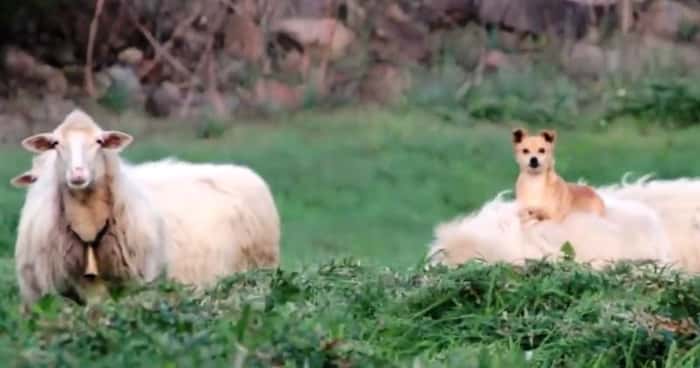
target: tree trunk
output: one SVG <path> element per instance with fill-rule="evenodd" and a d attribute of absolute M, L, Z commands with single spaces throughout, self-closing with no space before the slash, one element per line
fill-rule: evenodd
<path fill-rule="evenodd" d="M 621 30 L 623 34 L 627 34 L 632 26 L 632 16 L 633 18 L 632 9 L 632 0 L 618 0 L 618 13 L 620 22 Z"/>

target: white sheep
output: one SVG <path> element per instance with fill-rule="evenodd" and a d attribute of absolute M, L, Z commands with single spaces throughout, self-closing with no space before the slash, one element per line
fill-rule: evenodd
<path fill-rule="evenodd" d="M 136 165 L 129 168 L 130 176 L 149 193 L 155 207 L 163 217 L 168 238 L 166 254 L 169 277 L 183 283 L 206 286 L 220 278 L 241 271 L 257 268 L 273 268 L 279 266 L 280 218 L 269 187 L 261 177 L 246 167 L 223 164 L 195 164 L 169 159 Z M 49 152 L 35 157 L 32 169 L 16 177 L 12 181 L 17 187 L 29 186 L 40 175 L 43 166 L 52 160 Z"/>
<path fill-rule="evenodd" d="M 605 192 L 618 198 L 638 201 L 653 209 L 658 215 L 672 244 L 671 255 L 674 264 L 680 268 L 690 272 L 700 272 L 700 179 L 681 178 L 670 180 L 650 180 L 648 175 L 634 182 L 630 183 L 623 179 L 623 184 L 600 188 Z"/>
<path fill-rule="evenodd" d="M 276 268 L 279 262 L 280 221 L 277 209 L 268 185 L 261 177 L 247 167 L 223 164 L 196 164 L 167 159 L 160 161 L 142 164 L 134 167 L 131 172 L 149 191 L 154 198 L 158 210 L 163 214 L 171 240 L 168 251 L 168 274 L 174 279 L 180 282 L 202 286 L 209 285 L 221 277 L 242 271 L 258 268 Z"/>
<path fill-rule="evenodd" d="M 522 263 L 525 259 L 556 258 L 561 255 L 561 246 L 568 241 L 574 248 L 577 261 L 588 262 L 595 267 L 603 266 L 611 261 L 628 260 L 654 260 L 663 263 L 671 263 L 671 247 L 664 227 L 656 212 L 639 201 L 618 198 L 608 193 L 600 191 L 608 209 L 605 218 L 585 213 L 572 213 L 560 224 L 548 221 L 522 226 L 517 213 L 517 203 L 503 199 L 503 195 L 498 196 L 474 213 L 437 226 L 435 232 L 435 239 L 430 246 L 428 256 L 432 264 L 457 265 L 471 259 L 479 259 L 489 262 L 502 261 L 512 263 Z"/>
<path fill-rule="evenodd" d="M 53 132 L 40 134 L 25 139 L 22 143 L 27 150 L 42 154 L 48 152 L 41 174 L 29 190 L 21 213 L 15 250 L 16 267 L 21 296 L 26 307 L 45 294 L 58 293 L 83 302 L 86 297 L 85 292 L 93 282 L 105 281 L 108 285 L 124 282 L 149 282 L 161 274 L 165 266 L 163 221 L 144 191 L 131 180 L 118 153 L 133 140 L 129 135 L 115 131 L 104 131 L 84 112 L 75 109 Z"/>

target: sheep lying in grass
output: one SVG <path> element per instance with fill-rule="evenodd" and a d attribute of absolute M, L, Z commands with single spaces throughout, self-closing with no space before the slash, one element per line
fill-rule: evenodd
<path fill-rule="evenodd" d="M 700 179 L 681 178 L 672 180 L 649 180 L 648 176 L 640 179 L 636 182 L 628 183 L 623 180 L 623 184 L 603 188 L 602 190 L 618 198 L 638 201 L 653 209 L 658 215 L 665 229 L 672 246 L 671 255 L 674 265 L 689 272 L 700 272 Z"/>
<path fill-rule="evenodd" d="M 168 159 L 129 167 L 130 176 L 148 193 L 156 208 L 163 217 L 168 238 L 166 254 L 169 277 L 181 282 L 201 286 L 209 285 L 220 277 L 249 269 L 278 267 L 279 261 L 280 219 L 272 195 L 266 182 L 252 170 L 241 166 L 218 164 L 194 164 Z M 32 169 L 16 177 L 11 181 L 17 186 L 29 186 L 41 174 L 44 166 L 54 158 L 49 152 L 35 157 Z"/>
<path fill-rule="evenodd" d="M 560 224 L 546 221 L 524 226 L 519 221 L 517 203 L 503 199 L 501 195 L 489 202 L 478 211 L 450 222 L 438 225 L 435 231 L 435 240 L 430 246 L 428 256 L 432 264 L 457 265 L 471 259 L 480 259 L 490 262 L 500 261 L 520 264 L 526 259 L 537 259 L 545 257 L 556 258 L 561 254 L 561 246 L 568 241 L 574 248 L 577 261 L 588 262 L 595 267 L 603 266 L 611 261 L 628 260 L 654 260 L 664 264 L 672 261 L 672 251 L 666 230 L 656 211 L 643 203 L 632 199 L 623 199 L 608 191 L 599 191 L 609 209 L 604 217 L 583 213 L 572 213 Z"/>
<path fill-rule="evenodd" d="M 29 305 L 45 294 L 58 293 L 83 302 L 86 297 L 85 292 L 94 282 L 106 281 L 108 285 L 130 281 L 147 282 L 156 278 L 164 269 L 164 223 L 145 192 L 132 181 L 118 153 L 133 140 L 128 134 L 114 131 L 104 131 L 84 112 L 77 110 L 68 115 L 53 132 L 35 135 L 24 140 L 22 146 L 33 152 L 43 154 L 49 152 L 41 161 L 45 161 L 40 175 L 29 190 L 21 213 L 15 250 L 16 268 L 21 295 L 25 305 Z"/>

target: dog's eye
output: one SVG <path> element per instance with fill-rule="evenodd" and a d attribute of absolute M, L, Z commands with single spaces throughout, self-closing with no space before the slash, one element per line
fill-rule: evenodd
<path fill-rule="evenodd" d="M 539 148 L 539 153 L 544 154 L 546 152 L 545 148 Z"/>
<path fill-rule="evenodd" d="M 529 154 L 530 150 L 529 152 L 529 149 L 523 149 L 522 152 L 524 154 Z"/>

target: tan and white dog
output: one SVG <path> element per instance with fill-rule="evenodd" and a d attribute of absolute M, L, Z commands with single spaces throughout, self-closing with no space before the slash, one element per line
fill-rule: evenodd
<path fill-rule="evenodd" d="M 595 213 L 601 216 L 605 216 L 605 204 L 599 195 L 590 187 L 566 182 L 554 171 L 555 161 L 554 157 L 556 132 L 548 130 L 544 130 L 537 134 L 531 136 L 523 129 L 516 129 L 512 132 L 514 155 L 520 169 L 520 173 L 516 183 L 516 198 L 519 208 L 519 216 L 524 224 L 535 221 L 552 220 L 556 222 L 561 222 L 572 212 L 578 211 Z"/>

